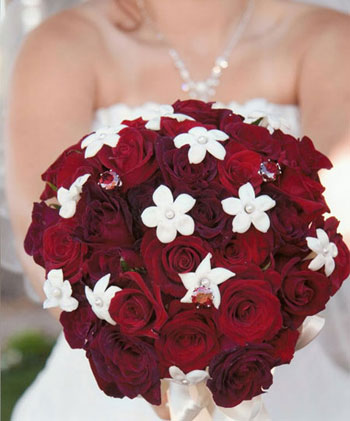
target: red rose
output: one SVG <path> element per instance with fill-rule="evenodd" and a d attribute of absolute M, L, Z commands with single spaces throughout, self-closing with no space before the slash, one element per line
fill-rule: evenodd
<path fill-rule="evenodd" d="M 143 257 L 150 279 L 154 282 L 158 284 L 163 292 L 179 298 L 184 296 L 186 292 L 186 288 L 184 287 L 178 273 L 194 272 L 201 262 L 212 249 L 205 241 L 195 236 L 179 236 L 172 242 L 166 245 L 160 243 L 153 233 L 147 233 L 142 242 L 141 250 Z"/>
<path fill-rule="evenodd" d="M 156 341 L 155 345 L 165 376 L 168 368 L 173 365 L 178 367 L 186 373 L 195 369 L 205 369 L 214 355 L 219 351 L 219 336 L 214 322 L 211 316 L 211 311 L 207 309 L 201 311 L 194 309 L 182 311 L 176 314 L 167 321 L 160 332 L 160 338 Z"/>
<path fill-rule="evenodd" d="M 57 223 L 58 220 L 60 219 L 58 211 L 48 206 L 43 202 L 39 203 L 34 203 L 32 214 L 32 221 L 25 238 L 24 242 L 24 246 L 26 253 L 33 257 L 34 261 L 39 265 L 45 268 L 45 262 L 43 256 L 43 243 L 42 239 L 44 233 L 47 228 Z"/>
<path fill-rule="evenodd" d="M 75 217 L 79 222 L 79 226 L 76 231 L 77 235 L 85 242 L 94 248 L 127 247 L 132 246 L 134 241 L 132 231 L 132 217 L 124 199 L 112 190 L 111 193 L 105 191 L 93 182 L 89 181 L 84 185 L 82 197 L 78 203 Z"/>
<path fill-rule="evenodd" d="M 275 361 L 271 354 L 273 348 L 269 345 L 249 345 L 245 347 L 238 347 L 232 350 L 227 350 L 214 357 L 209 366 L 209 373 L 211 378 L 207 381 L 207 385 L 213 394 L 213 398 L 217 405 L 224 407 L 233 407 L 245 400 L 249 400 L 258 395 L 263 393 L 262 389 L 268 389 L 273 382 L 271 371 Z"/>
<path fill-rule="evenodd" d="M 269 343 L 273 346 L 273 355 L 278 362 L 279 360 L 279 364 L 288 364 L 292 359 L 294 355 L 295 349 L 296 344 L 300 333 L 296 330 L 286 329 L 282 329 Z"/>
<path fill-rule="evenodd" d="M 237 196 L 239 188 L 248 182 L 250 182 L 254 188 L 256 192 L 260 192 L 260 186 L 262 182 L 262 178 L 259 172 L 261 161 L 261 156 L 257 153 L 246 149 L 235 141 L 230 141 L 226 147 L 226 155 L 224 160 L 218 162 L 218 171 L 219 179 L 222 184 L 232 195 Z"/>
<path fill-rule="evenodd" d="M 110 314 L 113 320 L 115 320 L 120 327 L 121 332 L 127 335 L 131 335 L 157 337 L 157 333 L 167 318 L 167 314 L 163 306 L 160 291 L 158 285 L 153 285 L 153 291 L 147 286 L 141 275 L 135 272 L 128 272 L 123 274 L 122 281 L 124 284 L 128 281 L 129 285 L 116 294 L 111 301 L 109 309 Z"/>
<path fill-rule="evenodd" d="M 87 354 L 93 371 L 99 386 L 107 395 L 118 397 L 126 396 L 132 399 L 141 394 L 150 404 L 159 405 L 161 402 L 160 391 L 160 381 L 157 363 L 157 358 L 151 345 L 134 337 L 126 336 L 121 334 L 118 327 L 108 326 L 103 326 L 98 332 L 88 349 Z"/>
<path fill-rule="evenodd" d="M 154 144 L 158 135 L 153 131 L 141 128 L 137 129 L 129 127 L 121 132 L 119 141 L 116 148 L 104 147 L 98 155 L 104 165 L 109 169 L 116 171 L 123 183 L 122 187 L 123 191 L 140 184 L 149 179 L 157 169 L 157 164 L 155 160 L 154 149 Z"/>
<path fill-rule="evenodd" d="M 91 309 L 90 305 L 85 305 L 80 302 L 78 307 L 75 311 L 71 312 L 67 312 L 63 311 L 60 316 L 60 322 L 63 326 L 64 332 L 65 337 L 71 348 L 75 349 L 78 348 L 83 348 L 89 335 L 89 333 L 92 328 L 93 324 L 96 320 L 96 316 Z"/>
<path fill-rule="evenodd" d="M 220 330 L 235 343 L 241 345 L 248 343 L 257 343 L 272 339 L 282 326 L 282 319 L 279 299 L 272 293 L 270 285 L 265 281 L 261 280 L 243 279 L 234 279 L 229 282 L 225 282 L 221 288 L 221 303 L 218 312 L 218 325 Z"/>
<path fill-rule="evenodd" d="M 256 230 L 249 230 L 243 234 L 232 234 L 232 225 L 231 223 L 231 239 L 227 242 L 222 244 L 214 253 L 216 264 L 234 271 L 235 265 L 244 265 L 251 263 L 258 265 L 261 265 L 265 263 L 273 249 L 273 236 L 272 232 L 262 233 Z"/>
<path fill-rule="evenodd" d="M 283 308 L 289 315 L 292 321 L 292 327 L 297 328 L 306 316 L 314 315 L 324 309 L 326 304 L 330 297 L 331 287 L 331 281 L 323 274 L 306 269 L 300 270 L 293 268 L 284 277 L 281 289 L 281 297 L 283 304 Z"/>
<path fill-rule="evenodd" d="M 42 180 L 47 182 L 46 186 L 40 197 L 42 200 L 46 200 L 56 195 L 56 191 L 52 187 L 58 188 L 60 187 L 64 187 L 68 189 L 71 185 L 78 177 L 88 173 L 89 174 L 93 174 L 97 177 L 102 170 L 102 166 L 98 159 L 96 158 L 85 159 L 84 154 L 84 150 L 81 149 L 80 143 L 84 138 L 77 144 L 72 146 L 64 151 L 58 158 L 42 175 Z"/>
<path fill-rule="evenodd" d="M 164 138 L 159 142 L 157 142 L 156 147 L 157 160 L 166 184 L 171 188 L 175 190 L 178 189 L 182 192 L 186 192 L 190 194 L 194 194 L 199 193 L 210 186 L 212 182 L 215 178 L 217 173 L 217 166 L 216 159 L 207 153 L 205 158 L 201 163 L 194 165 L 190 165 L 188 159 L 188 154 L 189 146 L 185 145 L 178 150 L 174 145 L 173 139 L 169 138 Z"/>
<path fill-rule="evenodd" d="M 64 279 L 69 279 L 71 283 L 78 281 L 81 276 L 82 270 L 82 264 L 86 255 L 88 252 L 88 246 L 84 243 L 75 235 L 76 223 L 71 219 L 61 219 L 57 224 L 53 225 L 46 230 L 43 235 L 43 258 L 44 256 L 46 270 L 49 271 L 52 269 L 63 269 Z"/>
<path fill-rule="evenodd" d="M 203 124 L 209 124 L 217 126 L 219 124 L 220 118 L 222 118 L 223 113 L 226 114 L 231 113 L 230 110 L 214 109 L 212 107 L 212 103 L 207 103 L 199 100 L 195 100 L 191 99 L 192 100 L 179 101 L 179 100 L 174 103 L 173 106 L 175 112 L 187 115 L 193 118 L 197 121 Z"/>

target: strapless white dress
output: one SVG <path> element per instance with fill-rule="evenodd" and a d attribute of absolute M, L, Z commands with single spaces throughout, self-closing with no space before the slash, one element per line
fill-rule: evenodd
<path fill-rule="evenodd" d="M 347 282 L 342 291 L 331 300 L 326 311 L 326 325 L 320 335 L 310 345 L 298 352 L 290 365 L 279 367 L 274 374 L 274 383 L 264 397 L 264 400 L 272 421 L 344 421 L 350 419 L 350 393 L 349 358 L 350 342 L 348 325 L 349 321 L 349 307 L 345 296 L 350 297 L 350 282 Z M 12 415 L 12 421 L 140 421 L 154 421 L 159 419 L 148 403 L 141 398 L 132 399 L 116 399 L 107 397 L 97 386 L 83 350 L 71 350 L 61 334 L 43 370 L 19 401 Z M 300 136 L 300 119 L 298 107 L 291 105 L 282 105 L 272 104 L 263 99 L 254 99 L 242 105 L 232 102 L 227 106 L 242 115 L 248 115 L 254 111 L 259 111 L 262 115 L 269 116 L 271 122 L 279 120 L 283 122 L 283 129 L 296 136 Z M 101 126 L 118 124 L 124 119 L 133 119 L 147 112 L 152 103 L 146 103 L 139 107 L 130 107 L 124 104 L 116 104 L 110 107 L 97 110 L 92 127 L 95 129 Z M 333 314 L 336 309 L 336 320 Z"/>

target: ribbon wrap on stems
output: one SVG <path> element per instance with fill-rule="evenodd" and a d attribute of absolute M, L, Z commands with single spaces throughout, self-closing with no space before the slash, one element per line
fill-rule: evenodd
<path fill-rule="evenodd" d="M 206 379 L 198 383 L 187 385 L 169 380 L 168 401 L 171 417 L 171 421 L 269 421 L 270 418 L 263 404 L 262 395 L 257 396 L 248 401 L 244 401 L 232 408 L 227 408 L 219 407 L 213 400 L 210 390 L 206 387 Z M 299 329 L 300 335 L 295 349 L 298 350 L 309 344 L 319 333 L 324 325 L 324 319 L 319 316 L 312 316 L 306 318 L 303 324 Z"/>

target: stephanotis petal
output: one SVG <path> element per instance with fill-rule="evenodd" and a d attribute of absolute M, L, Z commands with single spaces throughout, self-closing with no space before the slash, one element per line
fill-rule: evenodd
<path fill-rule="evenodd" d="M 185 145 L 193 145 L 195 142 L 194 137 L 190 135 L 187 133 L 183 133 L 176 136 L 173 141 L 176 148 L 180 148 Z"/>
<path fill-rule="evenodd" d="M 230 215 L 236 215 L 242 211 L 243 210 L 243 206 L 241 200 L 237 198 L 231 197 L 233 198 L 228 198 L 221 201 L 224 212 Z"/>
<path fill-rule="evenodd" d="M 61 207 L 59 211 L 59 215 L 63 218 L 67 219 L 72 217 L 73 216 L 74 216 L 76 209 L 76 202 L 72 200 L 72 201 L 67 202 L 63 205 Z"/>
<path fill-rule="evenodd" d="M 110 274 L 108 274 L 99 279 L 99 280 L 95 285 L 94 289 L 94 293 L 99 293 L 103 294 L 105 291 L 109 283 L 110 278 Z"/>
<path fill-rule="evenodd" d="M 243 203 L 247 203 L 249 201 L 254 201 L 255 199 L 255 192 L 253 186 L 248 182 L 240 187 L 238 192 L 239 196 L 239 197 Z"/>
<path fill-rule="evenodd" d="M 186 376 L 191 385 L 192 384 L 196 384 L 200 383 L 209 378 L 209 374 L 206 371 L 202 370 L 194 370 L 186 374 Z"/>
<path fill-rule="evenodd" d="M 227 269 L 223 268 L 213 268 L 215 269 L 211 269 L 210 276 L 210 280 L 217 285 L 218 285 L 235 276 L 235 273 Z"/>
<path fill-rule="evenodd" d="M 206 148 L 208 152 L 216 158 L 223 161 L 226 155 L 226 151 L 224 147 L 219 143 L 216 141 L 212 141 L 211 139 L 208 143 Z"/>
<path fill-rule="evenodd" d="M 257 205 L 260 211 L 265 211 L 269 210 L 275 206 L 276 204 L 275 200 L 274 200 L 267 195 L 261 195 L 255 199 L 255 205 Z"/>
<path fill-rule="evenodd" d="M 188 152 L 188 155 L 189 163 L 193 164 L 197 164 L 201 163 L 204 159 L 206 155 L 206 149 L 204 146 L 194 143 L 190 148 Z"/>
<path fill-rule="evenodd" d="M 224 132 L 220 130 L 214 129 L 210 130 L 209 130 L 208 134 L 209 132 L 210 137 L 218 141 L 224 141 L 230 138 L 229 137 L 225 132 Z"/>
<path fill-rule="evenodd" d="M 152 197 L 155 204 L 159 207 L 172 206 L 173 204 L 173 196 L 171 191 L 168 187 L 164 185 L 160 185 L 154 192 Z"/>
<path fill-rule="evenodd" d="M 85 155 L 84 156 L 85 158 L 89 158 L 93 157 L 100 151 L 103 146 L 103 143 L 95 142 L 88 145 L 85 151 Z"/>
<path fill-rule="evenodd" d="M 156 231 L 157 238 L 164 244 L 172 242 L 176 237 L 177 232 L 176 228 L 172 225 L 167 225 L 161 222 L 162 223 L 158 223 Z"/>
<path fill-rule="evenodd" d="M 181 194 L 175 199 L 174 204 L 174 208 L 179 211 L 183 213 L 187 213 L 188 212 L 192 209 L 196 202 L 196 201 L 191 195 L 184 193 L 182 194 Z"/>
<path fill-rule="evenodd" d="M 169 373 L 172 378 L 177 381 L 180 382 L 185 379 L 185 375 L 183 371 L 177 367 L 176 366 L 172 366 L 170 367 L 169 368 Z"/>
<path fill-rule="evenodd" d="M 246 213 L 242 212 L 243 213 L 238 213 L 234 218 L 232 223 L 233 231 L 234 232 L 241 233 L 245 233 L 250 228 L 251 224 L 251 219 Z"/>
<path fill-rule="evenodd" d="M 209 252 L 199 265 L 196 270 L 196 274 L 199 276 L 204 276 L 208 274 L 210 272 L 211 268 L 211 263 L 210 261 L 212 257 L 212 254 L 210 253 Z"/>
<path fill-rule="evenodd" d="M 317 236 L 319 240 L 322 247 L 327 247 L 329 244 L 329 238 L 326 232 L 322 229 L 316 229 Z"/>
<path fill-rule="evenodd" d="M 182 282 L 186 289 L 191 290 L 195 289 L 198 285 L 198 280 L 196 275 L 194 272 L 191 272 L 187 273 L 179 274 L 179 276 Z"/>
<path fill-rule="evenodd" d="M 194 221 L 193 218 L 188 215 L 183 215 L 178 218 L 176 222 L 176 228 L 177 230 L 181 235 L 188 236 L 192 235 L 194 231 L 195 227 Z"/>
<path fill-rule="evenodd" d="M 322 253 L 323 249 L 323 248 L 318 238 L 310 237 L 306 237 L 307 245 L 310 250 L 318 254 Z"/>
<path fill-rule="evenodd" d="M 252 214 L 252 222 L 256 229 L 260 231 L 261 232 L 266 233 L 268 230 L 270 226 L 270 220 L 268 216 L 265 212 L 261 212 L 257 211 Z"/>
<path fill-rule="evenodd" d="M 333 272 L 335 268 L 335 263 L 333 259 L 334 258 L 326 258 L 325 267 L 325 272 L 326 276 L 330 276 Z"/>
<path fill-rule="evenodd" d="M 325 257 L 320 254 L 318 254 L 310 263 L 308 267 L 310 270 L 317 271 L 322 268 L 325 264 Z"/>
<path fill-rule="evenodd" d="M 184 297 L 179 301 L 182 303 L 192 303 L 192 298 L 193 290 L 188 290 Z"/>
<path fill-rule="evenodd" d="M 142 212 L 141 217 L 142 222 L 148 227 L 153 228 L 157 226 L 159 215 L 160 214 L 159 210 L 156 206 L 152 206 L 147 208 Z"/>
<path fill-rule="evenodd" d="M 221 297 L 220 292 L 218 287 L 215 284 L 211 286 L 211 288 L 213 295 L 213 304 L 216 309 L 218 309 L 221 303 Z"/>

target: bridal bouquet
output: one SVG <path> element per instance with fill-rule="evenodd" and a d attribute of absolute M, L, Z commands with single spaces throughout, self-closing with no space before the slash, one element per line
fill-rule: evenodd
<path fill-rule="evenodd" d="M 315 149 L 310 138 L 297 139 L 278 130 L 267 129 L 262 118 L 247 124 L 242 117 L 226 109 L 214 108 L 211 103 L 189 100 L 161 107 L 146 117 L 124 122 L 119 126 L 98 129 L 65 151 L 41 177 L 47 183 L 39 203 L 34 204 L 31 224 L 25 242 L 25 249 L 46 271 L 44 308 L 59 306 L 63 311 L 60 320 L 70 347 L 84 349 L 99 387 L 109 396 L 134 398 L 140 395 L 155 406 L 161 404 L 160 379 L 168 379 L 182 388 L 201 387 L 207 400 L 196 401 L 198 409 L 204 407 L 210 396 L 219 408 L 232 408 L 265 392 L 273 382 L 271 369 L 291 361 L 305 319 L 321 311 L 349 274 L 350 268 L 349 252 L 337 230 L 338 220 L 323 217 L 328 210 L 317 172 L 322 168 L 331 168 L 330 160 Z"/>

